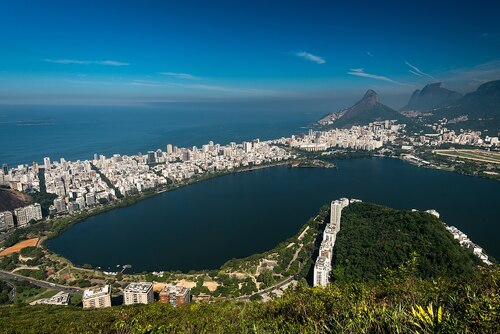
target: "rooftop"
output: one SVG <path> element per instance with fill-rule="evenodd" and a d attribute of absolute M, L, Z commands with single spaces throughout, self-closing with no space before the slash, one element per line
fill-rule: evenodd
<path fill-rule="evenodd" d="M 83 298 L 93 298 L 104 295 L 109 294 L 110 294 L 110 287 L 109 285 L 105 285 L 105 286 L 98 288 L 100 287 L 90 289 L 86 289 L 83 294 Z"/>
<path fill-rule="evenodd" d="M 124 292 L 141 293 L 145 293 L 152 289 L 153 283 L 149 282 L 133 282 L 135 283 L 131 283 L 125 288 Z"/>

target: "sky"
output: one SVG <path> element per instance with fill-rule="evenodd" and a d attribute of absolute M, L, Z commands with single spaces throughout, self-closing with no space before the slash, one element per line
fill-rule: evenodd
<path fill-rule="evenodd" d="M 402 1 L 392 2 L 266 0 L 238 1 L 133 1 L 56 1 L 0 0 L 0 104 L 126 104 L 158 102 L 260 100 L 270 99 L 323 101 L 327 99 L 359 97 L 369 88 L 376 90 L 385 102 L 396 107 L 404 104 L 413 90 L 432 82 L 443 82 L 443 86 L 464 93 L 474 90 L 481 83 L 500 78 L 500 25 L 498 21 L 500 1 Z"/>

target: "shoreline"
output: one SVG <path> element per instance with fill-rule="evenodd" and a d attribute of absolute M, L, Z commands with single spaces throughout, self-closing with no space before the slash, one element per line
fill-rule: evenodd
<path fill-rule="evenodd" d="M 127 207 L 154 196 L 203 181 L 227 175 L 264 169 L 273 167 L 288 166 L 291 168 L 298 163 L 306 164 L 316 159 L 310 156 L 302 156 L 302 159 L 293 159 L 271 163 L 263 165 L 247 166 L 227 171 L 217 173 L 213 173 L 196 177 L 190 179 L 171 186 L 166 189 L 159 189 L 139 195 L 129 196 L 106 205 L 93 208 L 90 212 L 86 212 L 82 215 L 63 216 L 58 219 L 68 220 L 63 228 L 56 231 L 47 236 L 41 237 L 39 245 L 43 249 L 48 252 L 47 257 L 58 257 L 62 261 L 67 263 L 70 267 L 76 271 L 83 270 L 88 270 L 81 266 L 76 266 L 68 259 L 52 251 L 44 244 L 45 240 L 54 238 L 58 236 L 73 225 L 82 222 L 86 219 L 108 211 L 122 207 Z M 177 273 L 174 271 L 164 271 L 167 273 L 171 273 L 176 275 L 194 277 L 198 275 L 205 275 L 212 269 L 203 269 Z M 384 156 L 378 155 L 375 153 L 365 155 L 364 158 L 384 158 L 389 157 L 410 162 L 397 156 Z M 104 274 L 103 269 L 93 269 L 90 271 L 101 274 L 108 278 L 111 276 Z M 144 273 L 138 273 L 123 274 L 129 277 L 141 277 Z M 329 168 L 322 166 L 296 166 L 294 167 L 311 168 L 317 167 L 322 168 Z M 425 166 L 414 164 L 418 167 L 423 167 L 431 169 L 440 169 L 433 166 Z M 228 260 L 225 264 L 218 268 L 212 270 L 222 270 L 225 265 L 232 260 Z M 322 157 L 330 161 L 336 157 Z M 345 158 L 349 159 L 355 159 L 360 157 L 353 156 Z M 145 273 L 152 274 L 154 272 L 148 271 Z M 253 254 L 257 256 L 262 254 Z"/>

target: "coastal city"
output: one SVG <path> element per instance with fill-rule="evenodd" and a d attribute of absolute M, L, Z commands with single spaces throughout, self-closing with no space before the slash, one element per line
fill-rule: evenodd
<path fill-rule="evenodd" d="M 46 156 L 41 164 L 21 165 L 11 168 L 5 163 L 0 173 L 0 185 L 23 192 L 44 192 L 54 197 L 44 216 L 39 202 L 13 210 L 0 212 L 0 230 L 4 238 L 17 229 L 23 229 L 45 219 L 53 219 L 57 217 L 71 216 L 78 212 L 88 212 L 123 198 L 149 192 L 162 192 L 209 176 L 286 164 L 299 160 L 303 154 L 315 154 L 320 157 L 340 151 L 382 152 L 396 148 L 403 152 L 400 158 L 426 165 L 426 161 L 411 154 L 419 147 L 438 147 L 444 143 L 473 146 L 483 148 L 494 148 L 498 146 L 498 137 L 481 137 L 481 133 L 476 131 L 463 131 L 457 134 L 445 127 L 446 121 L 432 126 L 435 133 L 412 135 L 403 124 L 393 121 L 373 122 L 365 126 L 353 126 L 347 129 L 316 130 L 310 129 L 308 133 L 266 141 L 256 140 L 222 145 L 210 142 L 200 147 L 182 148 L 169 144 L 162 150 L 149 151 L 145 154 L 129 155 L 115 154 L 109 157 L 95 154 L 91 160 L 68 161 L 63 158 L 54 161 Z M 323 237 L 313 271 L 313 285 L 327 287 L 332 269 L 332 259 L 336 236 L 340 229 L 340 220 L 342 209 L 361 200 L 342 198 L 331 202 L 329 223 L 324 226 Z M 154 303 L 152 282 L 132 282 L 123 288 L 123 304 Z M 83 290 L 82 298 L 83 308 L 97 308 L 111 306 L 112 289 L 109 284 Z M 190 288 L 176 285 L 162 285 L 157 292 L 159 302 L 179 306 L 190 302 Z M 491 264 L 481 247 L 477 246 L 455 227 L 446 227 L 461 244 L 468 248 L 486 264 Z M 71 294 L 63 291 L 51 297 L 35 300 L 31 304 L 69 305 Z M 105 272 L 106 275 L 117 275 L 117 272 Z M 163 272 L 155 274 L 161 278 Z M 429 213 L 439 216 L 435 211 Z"/>
<path fill-rule="evenodd" d="M 64 334 L 69 333 L 148 334 L 181 333 L 259 334 L 500 333 L 500 246 L 498 242 L 500 209 L 500 1 L 477 2 L 273 1 L 266 0 L 100 1 L 0 1 L 0 139 L 0 333 Z"/>
<path fill-rule="evenodd" d="M 42 166 L 35 162 L 10 168 L 4 163 L 0 175 L 0 184 L 19 191 L 32 192 L 40 192 L 40 172 L 43 172 L 45 192 L 57 195 L 49 209 L 49 215 L 71 214 L 76 211 L 106 203 L 115 199 L 153 189 L 164 189 L 171 184 L 178 184 L 194 178 L 215 173 L 227 173 L 243 168 L 255 168 L 262 166 L 284 163 L 297 158 L 301 152 L 311 152 L 334 153 L 335 149 L 370 151 L 399 148 L 403 152 L 401 158 L 424 164 L 430 163 L 416 156 L 415 150 L 422 147 L 438 147 L 444 144 L 466 145 L 481 148 L 494 148 L 500 145 L 498 137 L 482 136 L 480 131 L 463 131 L 458 133 L 445 127 L 446 121 L 431 126 L 435 133 L 413 135 L 405 130 L 405 124 L 399 124 L 395 121 L 373 122 L 366 126 L 354 126 L 348 129 L 335 129 L 324 131 L 310 129 L 308 133 L 266 141 L 257 139 L 239 144 L 232 142 L 225 146 L 211 142 L 199 147 L 181 148 L 168 144 L 164 150 L 149 151 L 145 154 L 129 155 L 116 154 L 110 157 L 94 154 L 92 160 L 66 161 L 63 157 L 53 162 L 50 157 L 44 157 Z M 42 219 L 39 203 L 12 211 L 0 212 L 0 231 L 27 226 L 30 221 L 38 221 Z M 18 222 L 14 224 L 14 216 Z"/>

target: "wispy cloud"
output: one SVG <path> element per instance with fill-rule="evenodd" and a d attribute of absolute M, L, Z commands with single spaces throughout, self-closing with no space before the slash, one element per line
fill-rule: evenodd
<path fill-rule="evenodd" d="M 372 53 L 368 51 L 367 50 L 366 54 L 371 57 L 373 57 Z"/>
<path fill-rule="evenodd" d="M 422 77 L 424 76 L 429 78 L 435 81 L 440 81 L 436 79 L 436 78 L 429 74 L 422 71 L 417 67 L 413 65 L 407 61 L 405 61 L 406 65 L 410 67 L 413 70 L 410 70 L 411 73 L 418 76 Z"/>
<path fill-rule="evenodd" d="M 303 58 L 312 62 L 319 64 L 324 64 L 326 63 L 325 59 L 319 56 L 303 51 L 297 51 L 299 52 L 294 52 L 293 54 L 298 57 Z"/>
<path fill-rule="evenodd" d="M 128 63 L 119 61 L 109 60 L 85 60 L 65 59 L 46 59 L 43 61 L 47 62 L 61 64 L 68 64 L 89 65 L 94 65 L 115 66 L 126 66 L 131 65 Z"/>
<path fill-rule="evenodd" d="M 285 92 L 273 90 L 257 88 L 245 88 L 233 87 L 217 85 L 195 84 L 186 84 L 174 82 L 155 81 L 143 80 L 135 80 L 129 83 L 134 86 L 165 88 L 168 87 L 176 87 L 188 89 L 211 91 L 218 92 L 239 94 L 246 95 L 256 95 L 271 96 L 288 95 L 290 92 Z"/>
<path fill-rule="evenodd" d="M 423 75 L 419 73 L 412 70 L 409 70 L 409 72 L 417 76 L 422 77 L 423 77 Z"/>
<path fill-rule="evenodd" d="M 400 85 L 407 86 L 412 86 L 405 83 L 399 82 L 395 80 L 389 78 L 385 76 L 378 75 L 367 73 L 365 72 L 363 68 L 352 68 L 348 73 L 348 74 L 356 76 L 368 78 L 385 81 Z"/>
<path fill-rule="evenodd" d="M 171 72 L 160 72 L 159 74 L 166 76 L 173 77 L 178 79 L 197 80 L 201 79 L 201 78 L 187 73 Z"/>

